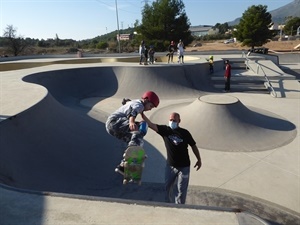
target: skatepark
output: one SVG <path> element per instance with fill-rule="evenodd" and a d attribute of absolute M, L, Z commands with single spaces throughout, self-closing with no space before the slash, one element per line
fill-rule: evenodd
<path fill-rule="evenodd" d="M 210 76 L 206 60 L 207 55 L 186 53 L 184 64 L 167 64 L 165 56 L 161 54 L 154 65 L 138 65 L 138 56 L 114 57 L 87 57 L 81 58 L 63 57 L 49 58 L 45 57 L 7 61 L 0 60 L 1 97 L 0 102 L 0 207 L 2 224 L 170 224 L 299 224 L 300 214 L 300 173 L 299 169 L 300 155 L 299 119 L 300 107 L 300 53 L 275 56 L 254 54 L 247 56 L 243 53 L 215 55 L 215 72 Z M 181 126 L 188 129 L 196 140 L 203 162 L 202 168 L 198 171 L 191 169 L 190 183 L 186 206 L 180 206 L 164 203 L 164 170 L 166 154 L 162 138 L 150 129 L 146 135 L 144 147 L 148 156 L 141 186 L 131 184 L 122 186 L 122 177 L 113 170 L 119 162 L 126 145 L 108 134 L 105 129 L 105 122 L 109 114 L 120 106 L 123 98 L 138 99 L 146 89 L 154 91 L 160 96 L 160 106 L 145 114 L 155 123 L 167 125 L 169 113 L 176 111 L 181 115 Z M 224 59 L 229 59 L 233 66 L 231 92 L 223 93 Z M 134 212 L 144 218 L 133 223 Z M 190 150 L 191 165 L 195 164 L 195 157 Z M 283 69 L 298 73 L 298 77 L 290 73 L 286 73 Z"/>

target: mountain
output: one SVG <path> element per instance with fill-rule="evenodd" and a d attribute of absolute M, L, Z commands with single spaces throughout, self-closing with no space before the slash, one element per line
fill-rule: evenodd
<path fill-rule="evenodd" d="M 270 13 L 272 16 L 272 21 L 280 24 L 285 23 L 286 17 L 290 16 L 295 17 L 300 17 L 300 0 L 294 0 L 294 1 L 290 3 L 275 10 L 270 11 Z"/>
<path fill-rule="evenodd" d="M 285 23 L 286 18 L 291 16 L 294 17 L 300 17 L 300 0 L 295 0 L 286 5 L 274 10 L 268 12 L 272 15 L 272 20 L 274 23 L 283 24 Z M 229 26 L 237 25 L 239 22 L 241 18 L 241 16 L 233 21 L 229 22 L 228 23 Z"/>

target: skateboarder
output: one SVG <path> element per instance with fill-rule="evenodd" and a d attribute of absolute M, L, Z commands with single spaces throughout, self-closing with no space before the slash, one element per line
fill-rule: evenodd
<path fill-rule="evenodd" d="M 196 157 L 197 161 L 194 167 L 198 171 L 202 165 L 200 154 L 195 142 L 192 136 L 189 131 L 183 128 L 179 127 L 179 123 L 181 122 L 180 115 L 174 112 L 170 114 L 169 121 L 169 126 L 163 125 L 159 125 L 152 123 L 143 113 L 142 115 L 143 119 L 147 122 L 149 127 L 158 133 L 163 139 L 166 147 L 167 153 L 167 159 L 165 173 L 166 202 L 174 202 L 177 204 L 185 204 L 189 180 L 190 172 L 190 161 L 188 151 L 188 145 L 191 146 L 192 150 Z M 175 195 L 175 199 L 172 199 L 172 192 L 174 185 L 176 188 Z"/>
<path fill-rule="evenodd" d="M 143 94 L 141 99 L 123 101 L 122 103 L 123 105 L 109 116 L 106 122 L 106 129 L 108 133 L 123 141 L 127 143 L 128 146 L 143 146 L 143 138 L 146 134 L 147 130 L 147 125 L 145 121 L 139 122 L 135 121 L 137 116 L 145 111 L 148 111 L 155 107 L 159 106 L 159 98 L 155 92 L 151 91 L 148 91 Z M 124 171 L 123 160 L 122 160 L 120 165 L 118 166 L 120 171 Z"/>

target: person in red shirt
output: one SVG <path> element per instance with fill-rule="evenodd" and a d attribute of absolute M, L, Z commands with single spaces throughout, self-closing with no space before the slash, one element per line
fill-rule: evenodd
<path fill-rule="evenodd" d="M 225 60 L 225 66 L 226 64 L 224 77 L 225 81 L 225 92 L 229 92 L 230 90 L 230 86 L 231 70 L 231 64 L 230 66 L 229 60 Z"/>

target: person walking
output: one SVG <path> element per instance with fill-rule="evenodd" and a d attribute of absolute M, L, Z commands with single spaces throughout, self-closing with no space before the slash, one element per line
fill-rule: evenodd
<path fill-rule="evenodd" d="M 179 126 L 181 121 L 179 113 L 174 112 L 169 115 L 169 125 L 158 125 L 151 122 L 149 118 L 142 114 L 142 118 L 147 122 L 148 126 L 159 134 L 163 139 L 165 146 L 166 146 L 167 156 L 165 172 L 165 201 L 167 202 L 179 204 L 185 204 L 186 200 L 190 174 L 190 160 L 188 150 L 188 146 L 191 146 L 193 152 L 197 159 L 197 161 L 194 167 L 198 171 L 202 165 L 200 154 L 195 142 L 192 136 L 189 131 Z M 175 192 L 173 198 L 173 189 L 174 185 L 176 187 Z"/>
<path fill-rule="evenodd" d="M 230 87 L 231 71 L 231 66 L 229 62 L 229 60 L 225 60 L 225 66 L 226 64 L 225 69 L 224 77 L 225 81 L 225 92 L 230 92 Z"/>
<path fill-rule="evenodd" d="M 155 92 L 151 91 L 147 91 L 142 95 L 141 99 L 132 100 L 128 99 L 123 99 L 122 106 L 114 112 L 109 116 L 106 122 L 106 129 L 109 134 L 127 143 L 128 146 L 143 146 L 143 137 L 146 135 L 148 126 L 145 121 L 139 122 L 136 121 L 136 117 L 146 111 L 150 111 L 153 108 L 159 106 L 159 98 Z M 123 159 L 116 169 L 122 174 L 124 171 L 124 161 Z"/>

